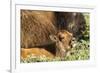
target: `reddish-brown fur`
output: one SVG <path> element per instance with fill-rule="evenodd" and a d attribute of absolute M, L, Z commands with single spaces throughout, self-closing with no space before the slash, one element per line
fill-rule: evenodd
<path fill-rule="evenodd" d="M 62 43 L 63 43 L 64 48 L 65 46 L 66 51 L 68 51 L 70 49 L 71 41 L 73 37 L 73 34 L 65 30 L 61 30 L 57 35 Z"/>
<path fill-rule="evenodd" d="M 44 57 L 42 56 L 52 58 L 54 57 L 54 55 L 43 48 L 21 48 L 21 58 L 26 58 L 31 55 L 34 57 L 39 57 L 41 56 Z"/>
<path fill-rule="evenodd" d="M 55 35 L 51 35 L 50 37 L 53 42 L 55 42 L 55 44 L 56 48 L 55 46 L 56 52 L 56 56 L 62 57 L 66 56 L 66 54 L 71 48 L 70 49 L 71 41 L 73 37 L 72 33 L 67 32 L 69 31 L 64 30 L 60 30 L 57 34 L 57 36 Z"/>

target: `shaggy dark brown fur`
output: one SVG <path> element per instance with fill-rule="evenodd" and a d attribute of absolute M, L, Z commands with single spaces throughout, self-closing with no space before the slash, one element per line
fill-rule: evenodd
<path fill-rule="evenodd" d="M 64 31 L 64 29 L 72 33 L 73 33 L 74 37 L 78 38 L 82 37 L 82 31 L 86 30 L 85 29 L 85 26 L 86 22 L 84 17 L 82 13 L 74 12 L 56 12 L 55 15 L 56 15 L 57 23 L 58 26 L 56 27 L 59 29 L 63 29 Z"/>
<path fill-rule="evenodd" d="M 24 10 L 21 10 L 21 47 L 24 48 L 29 48 L 37 46 L 44 45 L 50 43 L 49 40 L 49 35 L 51 34 L 55 34 L 57 30 L 56 29 L 54 20 L 55 21 L 56 21 L 54 15 L 54 13 L 52 12 L 36 11 Z"/>

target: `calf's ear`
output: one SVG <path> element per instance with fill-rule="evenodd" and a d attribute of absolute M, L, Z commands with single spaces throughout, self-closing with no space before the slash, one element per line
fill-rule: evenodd
<path fill-rule="evenodd" d="M 58 37 L 55 35 L 49 35 L 49 37 L 51 40 L 51 41 L 55 42 L 59 41 Z"/>

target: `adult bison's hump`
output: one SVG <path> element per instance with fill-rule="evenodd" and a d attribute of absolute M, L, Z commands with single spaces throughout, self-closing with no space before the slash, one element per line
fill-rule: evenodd
<path fill-rule="evenodd" d="M 25 10 L 21 10 L 21 47 L 24 48 L 34 47 L 39 45 L 40 46 L 44 44 L 46 44 L 50 43 L 49 39 L 49 35 L 51 34 L 55 34 L 56 33 L 55 20 L 54 13 L 53 12 L 39 11 Z"/>

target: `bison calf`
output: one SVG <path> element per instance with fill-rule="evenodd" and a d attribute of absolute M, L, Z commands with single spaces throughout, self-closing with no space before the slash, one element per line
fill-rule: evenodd
<path fill-rule="evenodd" d="M 72 34 L 65 30 L 62 30 L 58 31 L 58 33 L 54 35 L 53 34 L 49 35 L 50 41 L 51 39 L 52 44 L 47 45 L 45 46 L 39 47 L 39 46 L 35 48 L 21 48 L 21 57 L 23 58 L 27 58 L 27 56 L 32 54 L 33 55 L 36 57 L 39 56 L 43 56 L 51 58 L 57 57 L 61 57 L 61 59 L 65 57 L 70 48 L 70 46 L 72 38 Z"/>
<path fill-rule="evenodd" d="M 71 42 L 72 38 L 72 34 L 65 30 L 62 30 L 58 32 L 57 35 L 50 35 L 50 39 L 54 42 L 55 42 L 56 56 L 61 57 L 62 57 L 62 58 L 66 56 L 66 54 L 70 49 Z"/>

